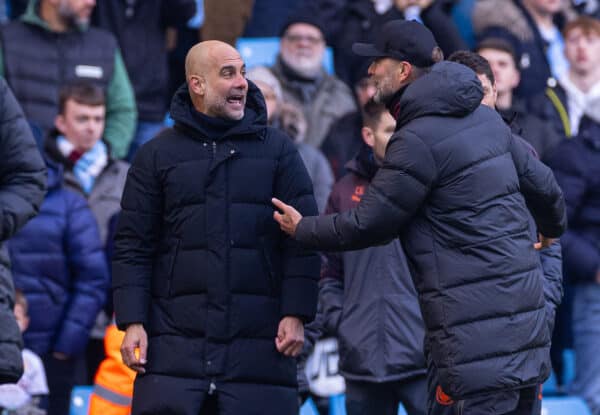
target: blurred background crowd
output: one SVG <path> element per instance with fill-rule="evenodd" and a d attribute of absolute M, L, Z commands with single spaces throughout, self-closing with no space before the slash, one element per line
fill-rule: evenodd
<path fill-rule="evenodd" d="M 325 210 L 333 185 L 369 153 L 368 138 L 374 134 L 392 134 L 394 125 L 367 104 L 375 90 L 367 72 L 370 61 L 351 52 L 353 42 L 372 42 L 384 22 L 395 19 L 414 19 L 431 29 L 446 58 L 458 50 L 474 50 L 488 61 L 492 72 L 482 69 L 497 96 L 496 108 L 511 127 L 529 142 L 541 159 L 553 169 L 568 201 L 570 229 L 563 239 L 564 298 L 557 312 L 552 354 L 556 392 L 582 396 L 595 415 L 600 414 L 600 357 L 594 348 L 600 345 L 600 19 L 600 1 L 596 0 L 97 0 L 0 0 L 0 74 L 10 89 L 2 88 L 3 94 L 13 94 L 28 122 L 14 127 L 11 134 L 26 125 L 33 133 L 48 170 L 48 191 L 39 214 L 6 243 L 12 264 L 13 283 L 18 290 L 15 312 L 24 335 L 26 375 L 18 385 L 0 387 L 0 405 L 9 413 L 68 414 L 71 389 L 76 385 L 96 385 L 95 394 L 130 397 L 132 372 L 115 370 L 121 335 L 111 323 L 110 274 L 111 242 L 120 208 L 120 199 L 129 164 L 138 148 L 170 124 L 168 115 L 171 95 L 184 81 L 184 61 L 188 49 L 200 40 L 219 39 L 237 47 L 247 63 L 247 77 L 259 87 L 266 101 L 269 124 L 286 132 L 294 140 L 311 177 L 320 212 Z M 312 383 L 337 374 L 335 334 L 323 328 L 310 343 L 325 338 L 316 349 L 328 358 L 311 356 L 306 370 Z M 303 386 L 315 397 L 344 392 L 339 378 L 325 388 Z M 107 413 L 100 401 L 92 401 L 91 413 Z M 328 372 L 320 369 L 320 361 L 333 362 Z M 349 197 L 360 200 L 361 190 L 359 185 Z M 568 370 L 573 363 L 564 356 L 574 356 L 575 370 Z M 422 331 L 403 331 L 416 337 Z"/>

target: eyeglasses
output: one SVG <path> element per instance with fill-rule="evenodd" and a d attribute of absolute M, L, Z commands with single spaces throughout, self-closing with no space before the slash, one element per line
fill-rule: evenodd
<path fill-rule="evenodd" d="M 321 37 L 307 35 L 291 34 L 287 34 L 283 36 L 286 40 L 292 43 L 300 43 L 301 41 L 305 41 L 310 44 L 314 46 L 319 44 L 323 42 L 323 38 Z"/>

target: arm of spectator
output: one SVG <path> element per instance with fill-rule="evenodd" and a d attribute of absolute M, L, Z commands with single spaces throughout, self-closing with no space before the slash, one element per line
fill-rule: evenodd
<path fill-rule="evenodd" d="M 106 299 L 107 289 L 110 283 L 108 269 L 99 234 L 96 221 L 84 198 L 76 193 L 68 193 L 67 204 L 68 212 L 66 234 L 64 238 L 68 265 L 72 280 L 72 294 L 59 331 L 53 347 L 53 352 L 63 354 L 70 357 L 80 353 L 84 350 L 88 340 L 90 331 Z"/>
<path fill-rule="evenodd" d="M 318 206 L 318 212 L 321 213 L 325 211 L 327 203 L 334 181 L 333 173 L 327 160 L 321 151 L 317 149 L 315 152 L 318 162 L 316 163 L 314 175 L 316 179 L 313 183 L 315 199 Z"/>
<path fill-rule="evenodd" d="M 444 9 L 446 1 L 438 0 L 432 2 L 429 6 L 422 11 L 421 16 L 424 23 L 432 32 L 438 44 L 446 57 L 458 50 L 469 50 L 468 46 L 462 37 L 451 15 Z"/>
<path fill-rule="evenodd" d="M 114 72 L 106 94 L 106 125 L 104 133 L 104 138 L 110 143 L 112 155 L 116 158 L 123 159 L 127 154 L 130 144 L 133 139 L 136 127 L 137 114 L 134 91 L 128 76 L 126 68 L 120 52 L 118 50 L 115 56 Z"/>
<path fill-rule="evenodd" d="M 297 226 L 295 237 L 298 241 L 306 245 L 326 250 L 340 250 L 362 249 L 373 245 L 385 243 L 398 236 L 399 231 L 415 214 L 427 196 L 437 176 L 437 168 L 430 150 L 422 140 L 413 134 L 406 133 L 400 137 L 393 137 L 388 146 L 383 164 L 376 174 L 357 207 L 349 211 L 318 217 L 304 217 Z M 411 197 L 407 198 L 408 193 Z"/>
<path fill-rule="evenodd" d="M 177 27 L 185 23 L 195 15 L 196 11 L 196 0 L 162 0 L 162 8 L 163 20 L 166 27 Z"/>
<path fill-rule="evenodd" d="M 556 311 L 562 300 L 563 294 L 562 256 L 560 241 L 556 241 L 547 248 L 540 249 L 540 257 L 544 278 L 544 291 L 546 308 L 548 315 L 548 321 L 550 332 L 552 332 L 554 327 L 554 319 Z"/>
<path fill-rule="evenodd" d="M 6 240 L 16 233 L 27 221 L 36 215 L 42 202 L 46 188 L 46 168 L 31 132 L 30 128 L 17 101 L 5 81 L 0 78 L 0 150 L 2 158 L 0 165 L 0 241 Z"/>
<path fill-rule="evenodd" d="M 116 322 L 119 329 L 124 330 L 132 323 L 147 324 L 153 261 L 158 246 L 161 227 L 163 197 L 155 163 L 155 151 L 153 145 L 147 145 L 140 148 L 129 170 L 121 202 L 121 211 L 117 230 L 114 241 L 113 264 L 113 297 Z"/>
<path fill-rule="evenodd" d="M 281 292 L 281 316 L 296 316 L 307 322 L 313 320 L 316 310 L 318 291 L 318 279 L 320 264 L 320 258 L 316 252 L 303 248 L 294 240 L 286 235 L 282 237 L 282 256 L 283 270 Z M 291 141 L 285 137 L 282 152 L 275 175 L 276 180 L 274 188 L 275 196 L 292 202 L 302 214 L 313 215 L 318 213 L 315 200 L 313 195 L 312 184 L 301 157 Z"/>
<path fill-rule="evenodd" d="M 534 156 L 530 150 L 519 140 L 511 135 L 510 140 L 510 152 L 519 178 L 520 190 L 535 221 L 539 232 L 546 238 L 557 238 L 566 230 L 567 222 L 567 214 L 563 194 L 551 170 Z"/>

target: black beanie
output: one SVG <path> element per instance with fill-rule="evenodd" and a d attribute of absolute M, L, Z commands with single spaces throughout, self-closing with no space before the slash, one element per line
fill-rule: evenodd
<path fill-rule="evenodd" d="M 303 23 L 308 24 L 314 26 L 319 29 L 324 39 L 326 34 L 325 25 L 321 18 L 320 19 L 319 10 L 314 6 L 299 6 L 295 11 L 290 14 L 287 20 L 283 26 L 280 32 L 280 37 L 283 37 L 288 28 L 292 25 L 296 23 Z"/>

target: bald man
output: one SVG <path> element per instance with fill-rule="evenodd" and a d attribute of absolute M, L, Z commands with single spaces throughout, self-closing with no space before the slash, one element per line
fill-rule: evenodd
<path fill-rule="evenodd" d="M 266 106 L 258 88 L 245 79 L 245 66 L 238 52 L 227 44 L 208 40 L 193 47 L 186 58 L 186 84 L 179 88 L 172 100 L 171 115 L 176 124 L 140 148 L 130 169 L 122 200 L 122 212 L 115 241 L 113 268 L 114 305 L 118 327 L 126 332 L 121 349 L 123 362 L 138 373 L 134 388 L 132 414 L 170 414 L 281 415 L 297 413 L 296 372 L 295 356 L 300 352 L 303 342 L 303 324 L 313 318 L 316 307 L 319 258 L 315 253 L 302 249 L 281 231 L 271 218 L 270 195 L 294 202 L 306 216 L 317 213 L 309 176 L 291 140 L 278 131 L 267 126 Z"/>

